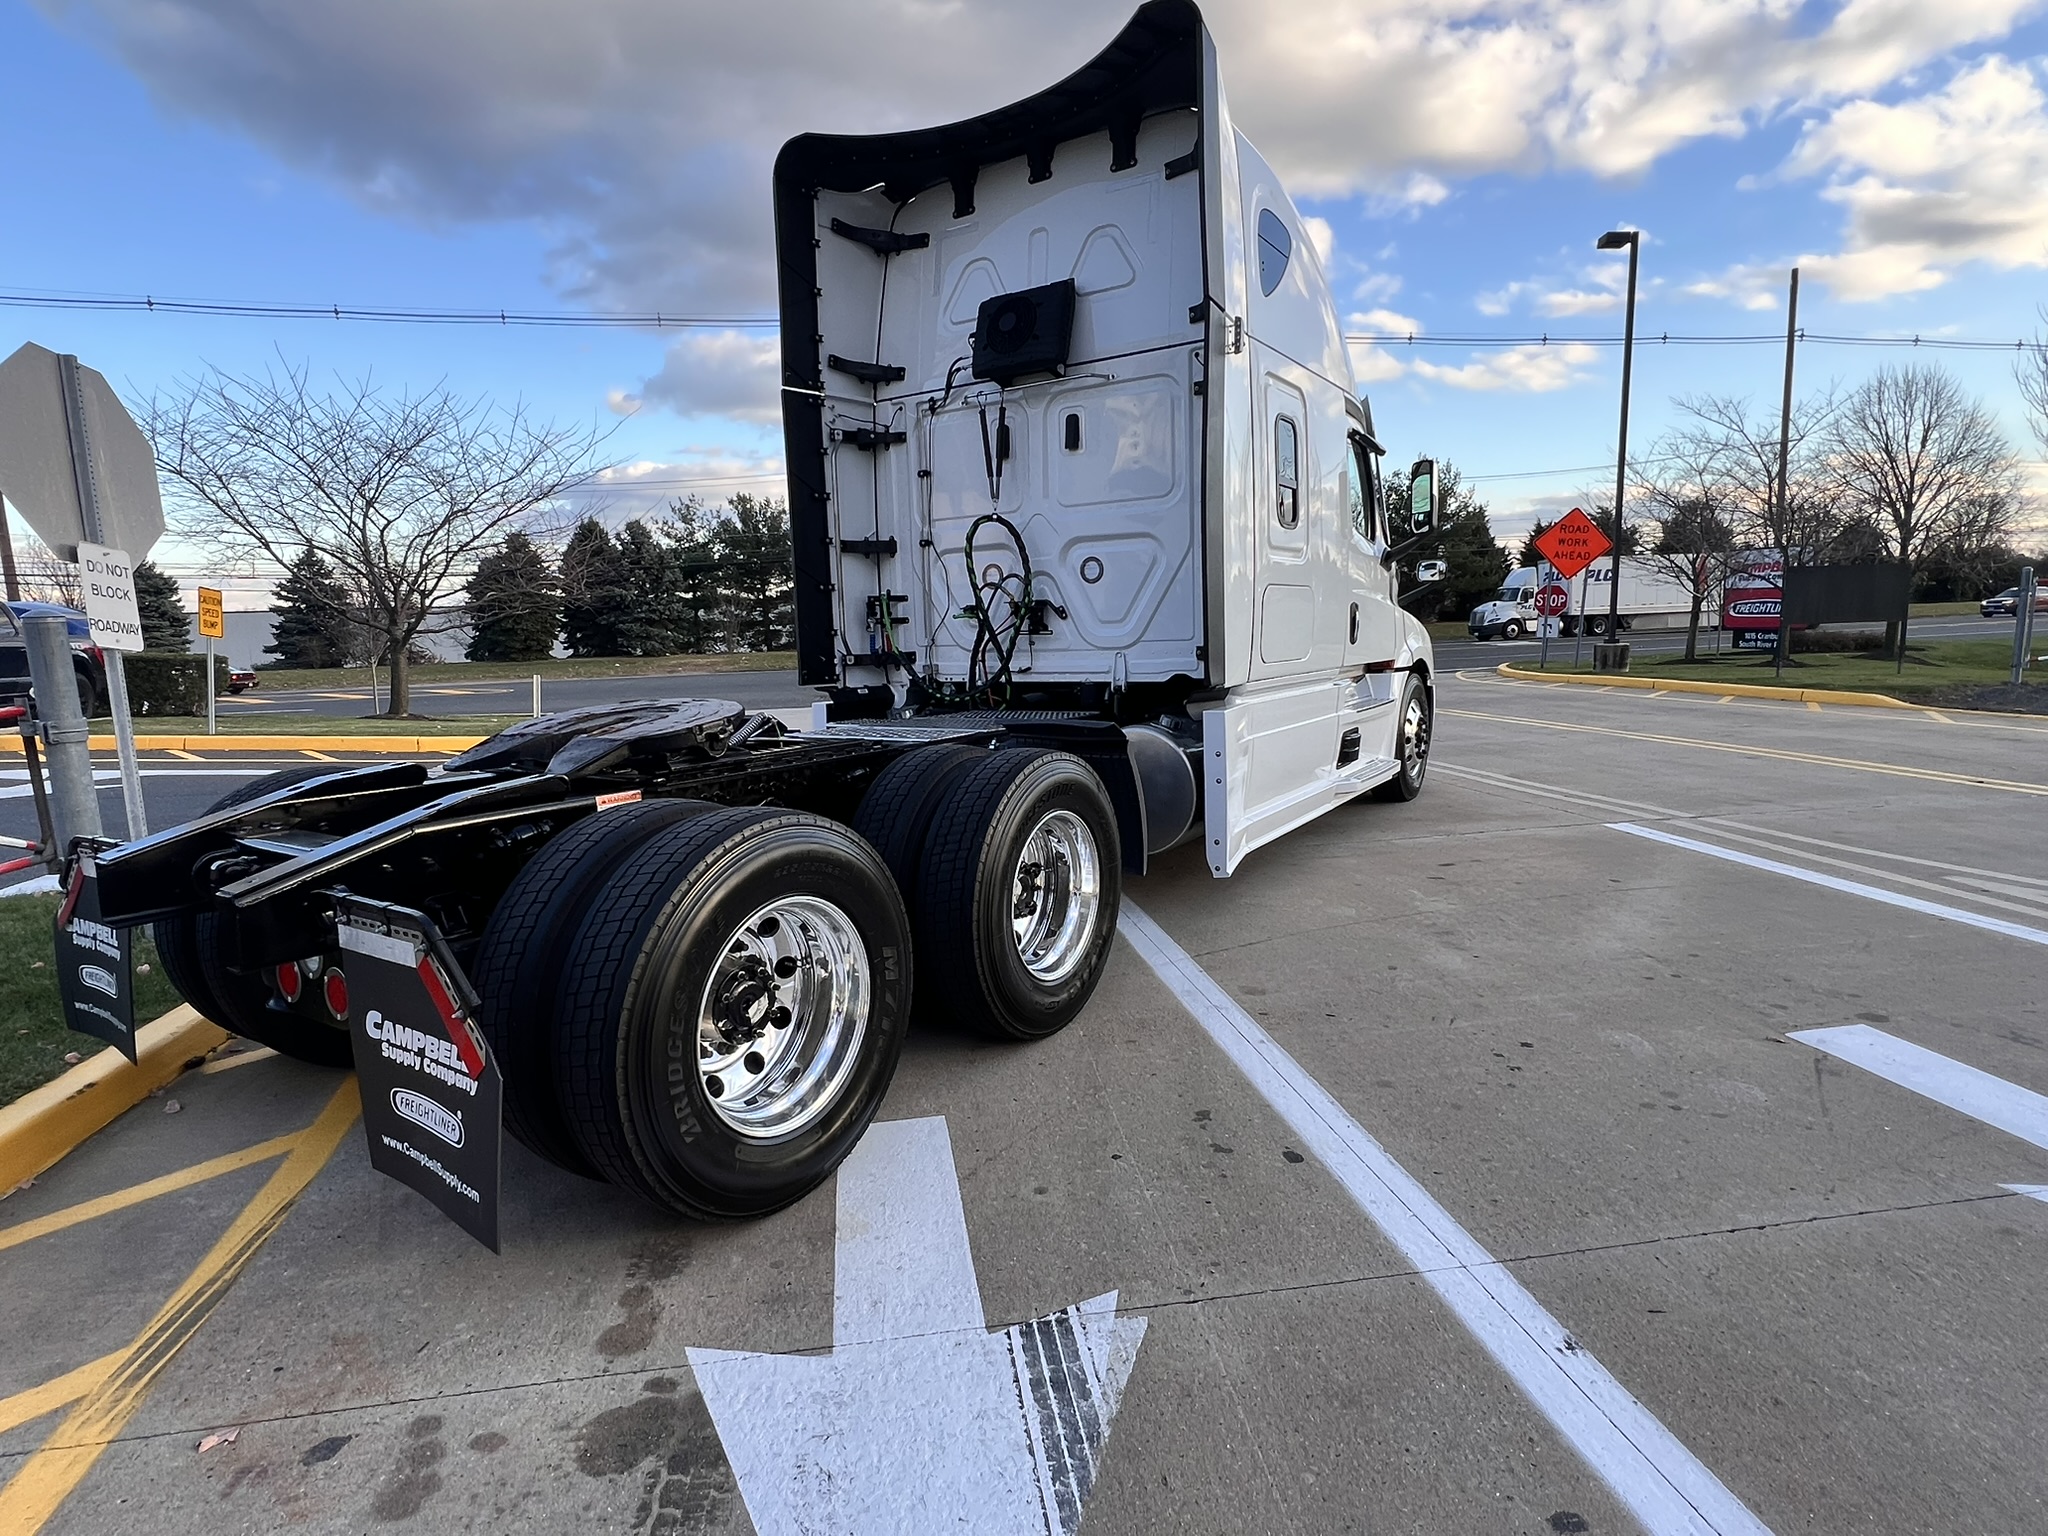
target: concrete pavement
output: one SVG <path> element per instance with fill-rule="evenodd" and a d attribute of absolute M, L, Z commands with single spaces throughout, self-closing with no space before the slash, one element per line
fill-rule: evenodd
<path fill-rule="evenodd" d="M 1183 849 L 1128 893 L 1187 968 L 1177 992 L 1136 925 L 1087 1013 L 1053 1041 L 1001 1049 L 934 1032 L 912 1039 L 883 1119 L 944 1120 L 980 1311 L 1000 1331 L 1112 1292 L 1115 1317 L 1145 1322 L 1077 1508 L 1089 1532 L 1661 1531 L 1660 1490 L 1683 1484 L 1701 1529 L 2026 1531 L 2048 1528 L 2048 1315 L 2039 1303 L 2048 1206 L 2003 1187 L 2048 1184 L 2048 1116 L 2030 1141 L 2027 1095 L 2048 1095 L 2048 722 L 1627 695 L 1516 684 L 1482 673 L 1444 679 L 1432 783 L 1415 804 L 1346 807 L 1260 852 L 1223 884 Z M 48 1387 L 149 1337 L 153 1315 L 285 1164 L 254 1162 L 12 1245 L 0 1314 L 0 1517 L 34 1493 L 47 1508 L 28 1529 L 84 1533 L 146 1518 L 157 1529 L 763 1531 L 733 1459 L 782 1407 L 729 1408 L 699 1380 L 706 1348 L 773 1357 L 832 1350 L 848 1220 L 830 1187 L 776 1219 L 740 1228 L 683 1228 L 508 1148 L 505 1257 L 493 1259 L 368 1166 L 352 1129 L 133 1404 L 82 1396 L 16 1422 Z M 176 1084 L 177 1116 L 148 1101 L 0 1210 L 0 1233 L 318 1123 L 338 1079 L 269 1056 Z M 1869 1030 L 2022 1091 L 2005 1130 L 1808 1042 Z M 1265 1038 L 1329 1104 L 1312 1122 L 1215 1031 Z M 938 1488 L 950 1436 L 886 1448 L 915 1488 Z M 863 1433 L 852 1420 L 822 1425 L 819 1456 Z M 1633 1458 L 1600 1427 L 1626 1421 L 1647 1450 Z"/>

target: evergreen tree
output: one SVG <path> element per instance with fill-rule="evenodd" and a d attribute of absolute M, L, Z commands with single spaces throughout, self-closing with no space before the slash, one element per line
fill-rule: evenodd
<path fill-rule="evenodd" d="M 671 574 L 676 603 L 676 651 L 694 654 L 730 649 L 725 636 L 721 610 L 723 606 L 720 537 L 724 520 L 693 497 L 673 502 L 661 531 L 669 546 Z"/>
<path fill-rule="evenodd" d="M 134 564 L 133 583 L 143 636 L 145 650 L 156 652 L 189 653 L 191 649 L 191 621 L 181 600 L 178 582 L 146 558 Z"/>
<path fill-rule="evenodd" d="M 621 634 L 628 621 L 627 573 L 616 543 L 606 528 L 594 518 L 584 518 L 572 535 L 560 560 L 562 633 L 565 646 L 576 657 L 615 656 L 625 654 Z"/>
<path fill-rule="evenodd" d="M 482 558 L 466 586 L 471 634 L 465 653 L 471 661 L 531 661 L 550 656 L 561 625 L 562 607 L 558 583 L 543 554 L 525 533 L 509 533 L 498 550 Z"/>
<path fill-rule="evenodd" d="M 348 618 L 350 597 L 330 565 L 310 547 L 292 563 L 274 593 L 275 626 L 272 641 L 263 650 L 276 659 L 273 665 L 292 668 L 331 668 L 345 665 L 356 642 L 355 630 Z"/>
<path fill-rule="evenodd" d="M 718 573 L 727 594 L 728 632 L 732 649 L 748 651 L 786 650 L 794 645 L 793 548 L 786 506 L 780 499 L 739 494 L 730 501 L 732 516 L 717 529 Z"/>
<path fill-rule="evenodd" d="M 685 616 L 676 582 L 677 562 L 673 545 L 656 537 L 643 521 L 635 519 L 624 525 L 615 542 L 624 581 L 624 606 L 619 628 L 620 649 L 626 654 L 641 656 L 670 655 L 682 649 L 679 631 Z"/>
<path fill-rule="evenodd" d="M 1414 566 L 1421 560 L 1441 558 L 1449 564 L 1447 580 L 1419 596 L 1411 611 L 1425 620 L 1444 614 L 1460 618 L 1497 591 L 1509 570 L 1508 557 L 1491 532 L 1486 505 L 1463 483 L 1460 473 L 1449 460 L 1437 460 L 1439 519 L 1435 536 L 1409 552 L 1400 560 L 1404 587 L 1413 579 Z M 1397 470 L 1387 476 L 1386 496 L 1389 506 L 1405 506 L 1408 490 L 1406 473 Z"/>

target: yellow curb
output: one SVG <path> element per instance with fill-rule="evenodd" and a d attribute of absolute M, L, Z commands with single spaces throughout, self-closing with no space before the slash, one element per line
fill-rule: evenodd
<path fill-rule="evenodd" d="M 1552 673 L 1522 669 L 1505 662 L 1496 668 L 1499 675 L 1519 680 L 1759 698 L 1894 709 L 1921 710 L 1929 708 L 1881 694 L 1825 689 L 1794 689 L 1761 685 L 1644 678 L 1620 674 Z"/>
<path fill-rule="evenodd" d="M 230 752 L 247 751 L 305 751 L 399 753 L 457 753 L 491 738 L 480 736 L 436 735 L 410 736 L 235 735 L 203 736 L 136 735 L 137 750 Z M 113 735 L 89 737 L 89 749 L 96 752 L 114 752 L 118 743 Z M 19 735 L 0 736 L 0 754 L 21 755 Z"/>
<path fill-rule="evenodd" d="M 137 1031 L 138 1062 L 132 1065 L 112 1046 L 71 1068 L 63 1076 L 0 1108 L 0 1192 L 8 1191 L 57 1163 L 76 1147 L 160 1087 L 172 1081 L 230 1038 L 228 1033 L 183 1004 Z"/>

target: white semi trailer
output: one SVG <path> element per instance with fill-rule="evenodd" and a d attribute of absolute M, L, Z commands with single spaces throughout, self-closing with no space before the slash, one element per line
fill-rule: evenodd
<path fill-rule="evenodd" d="M 1561 631 L 1566 637 L 1577 634 L 1582 622 L 1588 635 L 1604 635 L 1609 621 L 1614 562 L 1611 556 L 1598 559 L 1579 577 L 1564 581 L 1540 567 L 1525 567 L 1510 573 L 1493 597 L 1474 608 L 1468 619 L 1468 629 L 1476 639 L 1515 638 L 1538 633 L 1538 596 L 1546 575 L 1566 589 L 1568 606 L 1562 617 Z M 1659 563 L 1626 556 L 1621 563 L 1620 630 L 1687 628 L 1693 601 L 1690 584 Z M 1701 626 L 1711 628 L 1720 623 L 1716 597 L 1710 590 L 1701 612 Z"/>
<path fill-rule="evenodd" d="M 153 922 L 169 973 L 200 1011 L 285 1052 L 403 1078 L 363 1095 L 373 1157 L 494 1242 L 496 1116 L 481 1077 L 501 1073 L 505 1125 L 542 1155 L 688 1215 L 755 1216 L 799 1198 L 843 1159 L 879 1107 L 913 1006 L 1007 1039 L 1043 1038 L 1076 1017 L 1108 963 L 1123 875 L 1193 838 L 1218 878 L 1285 831 L 1362 795 L 1407 801 L 1423 788 L 1434 717 L 1430 639 L 1397 604 L 1396 558 L 1435 530 L 1435 467 L 1417 462 L 1403 506 L 1383 506 L 1379 446 L 1316 249 L 1286 191 L 1229 117 L 1211 37 L 1189 0 L 1151 0 L 1097 59 L 1040 94 L 961 124 L 871 137 L 803 135 L 784 146 L 773 174 L 800 676 L 826 694 L 804 732 L 715 700 L 658 701 L 538 718 L 430 771 L 412 764 L 305 774 L 240 789 L 208 817 L 142 842 L 91 850 L 73 883 L 113 925 Z"/>

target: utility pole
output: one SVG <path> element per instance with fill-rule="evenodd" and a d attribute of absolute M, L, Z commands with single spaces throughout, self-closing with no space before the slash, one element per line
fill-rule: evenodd
<path fill-rule="evenodd" d="M 1600 648 L 1596 647 L 1595 670 L 1627 670 L 1627 649 L 1619 640 L 1619 596 L 1623 542 L 1623 510 L 1625 498 L 1633 340 L 1640 241 L 1639 230 L 1617 230 L 1603 234 L 1595 244 L 1602 250 L 1627 249 L 1629 254 L 1617 465 L 1617 480 L 1613 511 L 1609 624 L 1606 638 L 1608 665 L 1603 668 Z"/>
<path fill-rule="evenodd" d="M 1790 565 L 1788 472 L 1790 416 L 1792 408 L 1796 343 L 1799 270 L 1795 267 L 1790 274 L 1781 417 L 1781 430 L 1776 481 L 1776 496 L 1780 537 L 1780 611 L 1775 661 L 1775 676 L 1782 678 L 1789 642 L 1786 608 Z"/>

